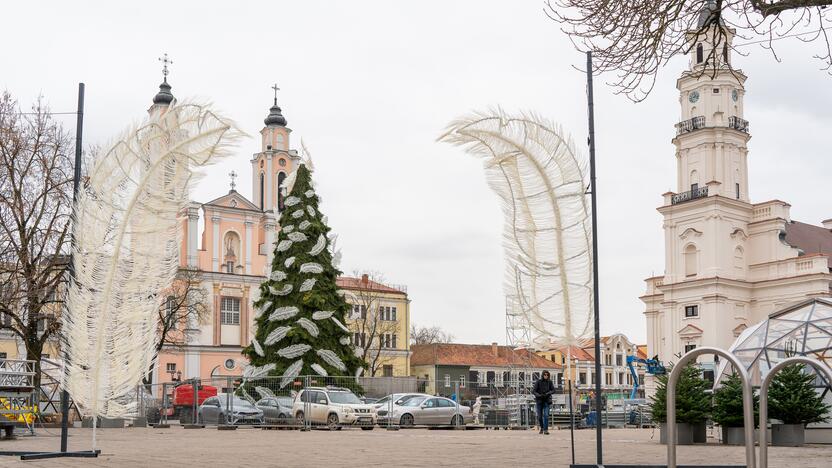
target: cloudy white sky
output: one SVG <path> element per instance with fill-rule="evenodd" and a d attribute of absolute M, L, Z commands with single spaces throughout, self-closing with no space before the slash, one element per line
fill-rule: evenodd
<path fill-rule="evenodd" d="M 443 1 L 401 2 L 356 0 L 351 2 L 304 1 L 234 2 L 199 1 L 85 2 L 12 2 L 3 5 L 0 33 L 0 85 L 27 104 L 42 93 L 55 111 L 74 111 L 77 82 L 87 83 L 85 139 L 88 144 L 104 144 L 124 127 L 142 118 L 162 78 L 157 58 L 166 51 L 174 60 L 169 78 L 175 96 L 208 98 L 255 136 L 270 106 L 274 81 L 282 88 L 278 99 L 293 131 L 293 147 L 303 138 L 315 158 L 317 187 L 344 254 L 343 270 L 379 270 L 389 282 L 409 285 L 413 322 L 444 327 L 461 342 L 482 343 L 505 340 L 500 233 L 503 220 L 495 196 L 487 189 L 480 163 L 456 148 L 434 142 L 447 122 L 471 110 L 500 105 L 508 111 L 531 110 L 559 122 L 583 145 L 587 135 L 584 78 L 571 67 L 585 60 L 542 11 L 542 1 Z M 675 79 L 687 63 L 682 58 L 661 71 L 655 91 L 646 102 L 635 104 L 613 93 L 601 77 L 596 82 L 596 109 L 602 333 L 623 332 L 639 343 L 646 338 L 641 295 L 644 277 L 663 273 L 663 239 L 658 208 L 662 193 L 676 188 L 674 148 L 670 142 L 679 113 Z M 780 64 L 764 50 L 749 46 L 750 55 L 734 60 L 748 75 L 745 117 L 751 122 L 750 193 L 754 202 L 777 198 L 792 203 L 792 218 L 816 224 L 832 215 L 829 192 L 832 77 L 819 70 L 811 47 L 793 39 L 779 42 Z M 227 192 L 229 170 L 243 174 L 237 190 L 251 197 L 249 159 L 260 147 L 250 138 L 230 162 L 216 168 L 193 194 L 193 199 L 204 202 Z"/>

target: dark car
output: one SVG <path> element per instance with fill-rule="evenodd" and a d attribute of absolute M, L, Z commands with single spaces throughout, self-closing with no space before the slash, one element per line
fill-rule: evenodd
<path fill-rule="evenodd" d="M 265 424 L 285 425 L 294 423 L 294 419 L 292 416 L 292 410 L 293 398 L 288 396 L 277 396 L 275 397 L 267 397 L 256 402 L 256 407 L 263 411 Z"/>

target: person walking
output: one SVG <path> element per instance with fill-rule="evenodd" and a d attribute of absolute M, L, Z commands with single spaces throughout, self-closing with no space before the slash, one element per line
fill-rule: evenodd
<path fill-rule="evenodd" d="M 538 417 L 539 433 L 548 435 L 549 413 L 549 409 L 552 402 L 552 396 L 555 392 L 555 388 L 548 371 L 543 371 L 541 378 L 535 384 L 532 392 L 535 397 L 536 407 Z"/>

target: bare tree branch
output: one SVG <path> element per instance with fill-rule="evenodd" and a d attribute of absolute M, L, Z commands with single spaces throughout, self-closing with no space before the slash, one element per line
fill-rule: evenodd
<path fill-rule="evenodd" d="M 544 11 L 553 20 L 559 24 L 579 50 L 593 52 L 595 74 L 611 73 L 614 77 L 610 84 L 620 93 L 635 101 L 643 100 L 652 90 L 659 69 L 675 56 L 690 53 L 694 45 L 702 38 L 715 34 L 714 41 L 717 45 L 729 44 L 730 50 L 745 55 L 739 48 L 752 44 L 759 44 L 779 61 L 774 45 L 774 41 L 795 36 L 804 42 L 816 44 L 820 51 L 813 56 L 822 63 L 822 70 L 832 70 L 832 49 L 826 29 L 830 27 L 832 0 L 615 0 L 547 0 Z M 701 67 L 700 73 L 712 72 L 719 62 L 720 48 L 715 47 L 705 63 L 712 66 Z M 730 43 L 727 35 L 734 35 L 745 43 Z"/>
<path fill-rule="evenodd" d="M 31 113 L 22 113 L 18 104 L 7 91 L 0 95 L 0 280 L 2 284 L 0 291 L 0 329 L 10 330 L 25 346 L 27 359 L 39 362 L 46 342 L 57 338 L 60 328 L 59 318 L 68 262 L 69 235 L 73 164 L 72 139 L 59 123 L 55 122 L 41 97 L 33 106 Z"/>
<path fill-rule="evenodd" d="M 419 326 L 415 324 L 412 324 L 410 333 L 412 345 L 432 344 L 443 343 L 452 343 L 454 339 L 453 335 L 444 331 L 439 326 Z"/>

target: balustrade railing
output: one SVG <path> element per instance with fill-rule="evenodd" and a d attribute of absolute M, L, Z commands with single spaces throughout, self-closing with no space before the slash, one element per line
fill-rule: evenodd
<path fill-rule="evenodd" d="M 749 133 L 749 121 L 734 116 L 730 116 L 728 120 L 728 127 L 737 130 L 744 133 Z"/>
<path fill-rule="evenodd" d="M 680 122 L 676 124 L 677 135 L 687 133 L 705 127 L 705 116 L 698 116 L 687 120 Z"/>
<path fill-rule="evenodd" d="M 674 205 L 685 202 L 700 198 L 708 197 L 708 186 L 699 187 L 689 191 L 673 195 L 671 199 L 671 204 Z"/>

